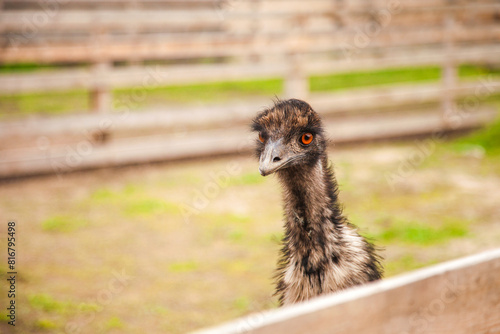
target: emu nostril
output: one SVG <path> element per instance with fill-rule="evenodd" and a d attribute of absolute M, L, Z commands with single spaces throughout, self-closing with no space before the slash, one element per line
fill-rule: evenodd
<path fill-rule="evenodd" d="M 281 158 L 279 157 L 274 157 L 273 160 L 273 162 L 277 162 L 281 160 Z"/>

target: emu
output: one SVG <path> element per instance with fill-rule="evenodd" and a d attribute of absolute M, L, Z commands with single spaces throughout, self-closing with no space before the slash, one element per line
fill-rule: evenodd
<path fill-rule="evenodd" d="M 332 167 L 328 166 L 327 141 L 320 117 L 307 102 L 295 99 L 276 101 L 274 106 L 259 113 L 253 121 L 252 130 L 259 133 L 255 152 L 259 160 L 259 171 L 263 177 L 274 173 L 278 176 L 283 192 L 285 218 L 283 244 L 276 274 L 276 293 L 280 306 L 304 301 L 317 296 L 341 290 L 356 285 L 379 279 L 382 275 L 382 267 L 374 246 L 357 233 L 356 227 L 350 223 L 343 213 L 338 197 L 338 188 Z"/>

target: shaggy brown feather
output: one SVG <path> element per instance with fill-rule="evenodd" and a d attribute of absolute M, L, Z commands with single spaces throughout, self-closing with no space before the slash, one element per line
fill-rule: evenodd
<path fill-rule="evenodd" d="M 256 154 L 261 157 L 268 144 L 278 142 L 294 157 L 276 171 L 283 190 L 285 219 L 283 245 L 276 275 L 276 292 L 282 305 L 291 304 L 381 278 L 382 270 L 379 259 L 375 252 L 373 245 L 358 234 L 354 225 L 350 224 L 343 214 L 338 198 L 338 189 L 333 170 L 328 164 L 326 149 L 327 145 L 320 117 L 306 102 L 294 99 L 283 101 L 277 101 L 273 107 L 263 111 L 253 121 L 253 130 L 258 131 L 265 142 L 257 141 Z M 299 139 L 304 133 L 311 133 L 315 140 L 309 145 L 302 145 Z"/>

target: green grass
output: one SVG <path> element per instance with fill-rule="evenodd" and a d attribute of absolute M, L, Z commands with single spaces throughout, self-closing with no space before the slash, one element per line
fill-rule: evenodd
<path fill-rule="evenodd" d="M 170 272 L 175 273 L 183 273 L 197 271 L 199 268 L 199 264 L 197 261 L 191 260 L 192 261 L 178 262 L 169 264 L 168 269 Z"/>
<path fill-rule="evenodd" d="M 491 68 L 486 66 L 470 65 L 461 65 L 458 70 L 458 74 L 460 78 L 475 77 L 482 76 L 490 74 L 496 75 L 500 75 L 500 68 Z"/>
<path fill-rule="evenodd" d="M 264 178 L 257 172 L 249 172 L 251 173 L 247 173 L 237 176 L 231 178 L 230 183 L 231 186 L 236 186 L 243 185 L 241 186 L 250 185 L 256 185 L 265 182 L 265 178 Z"/>
<path fill-rule="evenodd" d="M 104 306 L 93 303 L 89 303 L 83 302 L 78 304 L 78 310 L 81 312 L 89 312 L 87 313 L 98 312 L 100 311 L 104 308 L 102 307 Z"/>
<path fill-rule="evenodd" d="M 403 83 L 429 81 L 438 81 L 441 77 L 441 68 L 437 66 L 431 67 L 415 67 L 391 69 L 366 72 L 356 72 L 330 75 L 314 76 L 310 77 L 310 83 L 311 91 L 330 91 L 360 87 L 372 86 L 399 83 Z M 464 78 L 477 77 L 482 75 L 486 75 L 491 73 L 500 74 L 499 70 L 491 70 L 481 66 L 461 65 L 458 70 L 459 77 Z"/>
<path fill-rule="evenodd" d="M 151 305 L 145 307 L 147 313 L 162 316 L 166 316 L 168 315 L 170 311 L 166 308 L 158 305 Z"/>
<path fill-rule="evenodd" d="M 143 198 L 136 201 L 130 201 L 126 206 L 124 211 L 127 216 L 141 216 L 146 217 L 163 214 L 167 212 L 172 213 L 179 209 L 176 205 L 160 200 L 152 198 Z"/>
<path fill-rule="evenodd" d="M 129 185 L 120 190 L 111 190 L 107 188 L 102 188 L 97 190 L 91 194 L 89 200 L 91 205 L 108 206 L 106 207 L 120 210 L 125 217 L 139 217 L 146 218 L 166 214 L 180 214 L 181 212 L 179 205 L 160 198 L 156 198 L 150 195 L 143 189 L 137 186 Z"/>
<path fill-rule="evenodd" d="M 53 313 L 64 313 L 71 305 L 68 303 L 55 300 L 53 297 L 47 294 L 33 294 L 28 297 L 29 303 L 33 308 L 41 310 L 46 312 Z"/>
<path fill-rule="evenodd" d="M 244 296 L 239 296 L 241 297 L 236 298 L 233 303 L 233 307 L 241 311 L 247 311 L 249 308 L 250 304 L 250 300 L 248 297 Z"/>
<path fill-rule="evenodd" d="M 25 116 L 33 114 L 44 115 L 58 115 L 72 113 L 80 111 L 86 111 L 90 109 L 89 100 L 89 96 L 88 92 L 81 90 L 69 90 L 71 91 L 55 92 L 31 93 L 25 93 L 13 95 L 0 95 L 0 117 L 6 118 L 10 117 Z"/>
<path fill-rule="evenodd" d="M 424 68 L 408 68 L 394 69 L 366 72 L 358 72 L 338 74 L 331 75 L 313 76 L 310 79 L 310 83 L 311 91 L 328 91 L 376 85 L 381 85 L 393 83 L 399 83 L 425 81 L 436 80 L 440 79 L 441 69 L 438 67 L 426 67 Z"/>
<path fill-rule="evenodd" d="M 224 227 L 228 226 L 229 221 L 231 225 L 239 226 L 247 224 L 253 222 L 250 216 L 232 213 L 219 213 L 217 214 L 204 214 L 200 215 L 200 219 L 207 223 L 211 226 L 217 226 Z"/>
<path fill-rule="evenodd" d="M 466 224 L 462 222 L 454 221 L 447 222 L 439 226 L 430 226 L 430 225 L 417 222 L 407 221 L 397 221 L 385 227 L 383 231 L 376 235 L 375 239 L 380 241 L 385 244 L 398 243 L 419 245 L 422 246 L 427 246 L 439 244 L 453 239 L 467 236 L 468 232 L 468 228 Z"/>
<path fill-rule="evenodd" d="M 114 316 L 115 317 L 111 317 L 106 323 L 105 327 L 107 330 L 116 329 L 123 329 L 124 327 L 123 321 L 118 317 Z"/>
<path fill-rule="evenodd" d="M 59 327 L 54 321 L 47 319 L 38 319 L 35 324 L 37 328 L 44 330 L 53 330 L 58 328 Z"/>
<path fill-rule="evenodd" d="M 204 233 L 200 233 L 200 242 L 207 245 L 211 244 L 217 241 L 230 242 L 236 245 L 242 245 L 255 246 L 254 243 L 260 241 L 260 236 L 255 236 L 254 231 L 250 231 L 251 227 L 253 221 L 250 216 L 231 213 L 203 213 L 194 218 L 193 221 L 200 229 Z"/>
<path fill-rule="evenodd" d="M 202 84 L 182 85 L 175 85 L 160 87 L 151 87 L 144 89 L 145 101 L 131 101 L 131 97 L 137 89 L 118 89 L 114 90 L 114 97 L 115 105 L 126 104 L 132 109 L 139 109 L 148 105 L 152 105 L 166 103 L 184 103 L 211 102 L 226 101 L 237 97 L 254 96 L 273 96 L 281 93 L 283 89 L 283 81 L 280 79 L 271 79 L 267 80 L 259 80 L 228 82 L 219 82 Z"/>
<path fill-rule="evenodd" d="M 8 312 L 6 311 L 0 311 L 0 322 L 3 323 L 7 323 L 12 320 L 8 317 Z"/>
<path fill-rule="evenodd" d="M 487 154 L 493 156 L 500 155 L 500 117 L 493 123 L 492 123 L 486 127 L 475 132 L 465 137 L 456 140 L 451 143 L 452 148 L 459 152 L 465 152 L 475 150 L 483 151 Z"/>
<path fill-rule="evenodd" d="M 55 216 L 45 220 L 41 224 L 41 226 L 44 231 L 55 232 L 72 232 L 83 227 L 87 226 L 87 222 L 79 218 L 71 216 Z"/>
<path fill-rule="evenodd" d="M 243 229 L 234 228 L 230 233 L 229 231 L 228 237 L 231 241 L 236 242 L 240 242 L 245 238 L 246 234 Z"/>
<path fill-rule="evenodd" d="M 50 69 L 54 69 L 61 68 L 55 65 L 49 65 L 33 63 L 13 63 L 11 64 L 1 64 L 0 67 L 0 74 L 5 73 L 18 73 L 38 71 L 43 70 Z"/>

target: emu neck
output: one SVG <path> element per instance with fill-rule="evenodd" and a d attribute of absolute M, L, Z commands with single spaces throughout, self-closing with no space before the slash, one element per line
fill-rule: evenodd
<path fill-rule="evenodd" d="M 381 274 L 378 267 L 378 259 L 373 253 L 373 247 L 362 238 L 343 215 L 341 207 L 338 201 L 337 186 L 332 170 L 327 167 L 327 159 L 324 154 L 314 165 L 293 167 L 277 171 L 283 188 L 285 216 L 285 234 L 283 240 L 282 257 L 278 263 L 277 286 L 277 293 L 280 297 L 280 305 L 287 305 L 306 300 L 319 295 L 340 290 L 380 278 Z"/>
<path fill-rule="evenodd" d="M 279 177 L 283 187 L 284 197 L 284 206 L 286 218 L 286 226 L 289 231 L 293 231 L 292 235 L 308 233 L 311 240 L 311 233 L 320 234 L 336 232 L 331 227 L 337 226 L 342 223 L 343 218 L 337 204 L 336 186 L 332 175 L 327 166 L 327 159 L 324 155 L 315 165 L 309 166 L 301 166 L 290 168 L 280 171 Z"/>

